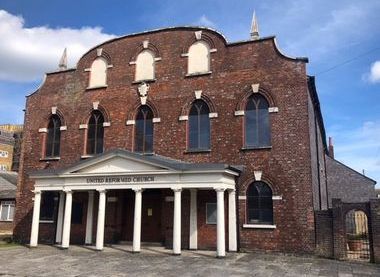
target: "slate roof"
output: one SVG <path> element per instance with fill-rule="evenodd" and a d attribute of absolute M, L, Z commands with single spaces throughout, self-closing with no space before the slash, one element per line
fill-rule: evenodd
<path fill-rule="evenodd" d="M 243 170 L 243 166 L 230 165 L 222 163 L 192 163 L 174 159 L 167 157 L 155 154 L 147 155 L 129 151 L 124 149 L 114 149 L 85 160 L 82 160 L 66 168 L 60 169 L 46 169 L 33 172 L 28 175 L 33 176 L 51 176 L 63 174 L 69 171 L 74 171 L 78 170 L 84 166 L 96 163 L 98 160 L 99 162 L 108 157 L 124 157 L 155 165 L 173 170 L 182 172 L 187 171 L 198 171 L 227 170 L 231 170 L 237 173 L 239 173 Z"/>
<path fill-rule="evenodd" d="M 0 172 L 0 199 L 13 199 L 16 197 L 16 193 L 18 174 L 15 172 L 3 171 L 5 172 Z"/>

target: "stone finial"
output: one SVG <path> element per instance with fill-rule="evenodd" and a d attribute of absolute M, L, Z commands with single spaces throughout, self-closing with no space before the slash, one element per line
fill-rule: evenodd
<path fill-rule="evenodd" d="M 59 70 L 61 70 L 62 71 L 67 69 L 67 48 L 65 48 L 63 52 L 62 56 L 59 63 Z"/>
<path fill-rule="evenodd" d="M 250 36 L 251 34 L 251 40 L 255 40 L 259 39 L 259 29 L 257 20 L 255 11 L 254 10 L 253 14 L 251 26 L 251 31 Z"/>

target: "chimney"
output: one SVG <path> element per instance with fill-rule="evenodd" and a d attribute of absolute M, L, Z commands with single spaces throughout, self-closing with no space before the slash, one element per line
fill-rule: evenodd
<path fill-rule="evenodd" d="M 334 159 L 334 149 L 332 137 L 329 137 L 329 143 L 328 148 L 329 156 Z"/>

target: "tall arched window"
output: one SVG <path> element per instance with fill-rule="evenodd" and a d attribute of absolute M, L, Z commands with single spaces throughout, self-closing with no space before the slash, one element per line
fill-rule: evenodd
<path fill-rule="evenodd" d="M 60 143 L 61 131 L 60 129 L 61 125 L 61 121 L 58 115 L 52 115 L 50 118 L 47 130 L 46 147 L 45 156 L 48 157 L 59 157 L 60 155 Z"/>
<path fill-rule="evenodd" d="M 194 101 L 190 110 L 189 116 L 188 127 L 188 144 L 189 150 L 210 150 L 210 127 L 209 108 L 206 102 L 201 100 Z"/>
<path fill-rule="evenodd" d="M 104 120 L 103 114 L 100 111 L 96 110 L 91 113 L 91 116 L 89 120 L 87 134 L 87 154 L 94 154 L 103 153 L 104 128 L 103 126 Z"/>
<path fill-rule="evenodd" d="M 147 153 L 153 153 L 153 113 L 151 109 L 146 105 L 142 105 L 139 109 L 137 113 L 135 125 L 135 138 L 134 149 L 136 152 Z"/>
<path fill-rule="evenodd" d="M 259 181 L 254 181 L 249 187 L 247 193 L 247 218 L 248 224 L 273 224 L 273 208 L 272 191 L 270 187 L 266 183 Z"/>
<path fill-rule="evenodd" d="M 90 79 L 89 84 L 89 88 L 96 87 L 106 86 L 107 82 L 107 62 L 104 58 L 100 57 L 97 57 L 93 62 L 91 66 Z"/>
<path fill-rule="evenodd" d="M 155 63 L 154 57 L 155 59 L 153 52 L 149 50 L 144 50 L 137 56 L 136 63 L 136 70 L 135 81 L 150 80 L 154 79 L 154 61 Z"/>
<path fill-rule="evenodd" d="M 211 71 L 210 70 L 210 48 L 209 46 L 206 42 L 202 41 L 198 41 L 196 42 L 190 46 L 188 53 L 188 74 L 202 73 Z"/>
<path fill-rule="evenodd" d="M 245 116 L 245 147 L 263 147 L 271 145 L 269 117 L 269 112 L 268 110 L 269 106 L 268 102 L 262 95 L 258 94 L 254 94 L 249 97 L 246 105 Z"/>

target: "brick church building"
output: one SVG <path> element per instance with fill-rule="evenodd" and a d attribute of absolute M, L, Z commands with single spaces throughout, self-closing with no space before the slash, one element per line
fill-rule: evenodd
<path fill-rule="evenodd" d="M 157 242 L 173 250 L 173 254 L 180 254 L 182 249 L 214 249 L 220 258 L 228 251 L 260 249 L 271 251 L 311 253 L 315 250 L 315 211 L 327 209 L 329 205 L 325 155 L 328 151 L 321 112 L 313 78 L 306 74 L 307 58 L 295 58 L 287 56 L 280 51 L 274 37 L 259 37 L 255 19 L 250 40 L 230 43 L 218 32 L 204 27 L 180 27 L 160 29 L 116 38 L 96 46 L 83 55 L 75 68 L 67 69 L 63 60 L 61 70 L 47 74 L 42 86 L 27 97 L 23 146 L 20 166 L 14 234 L 17 239 L 36 247 L 38 243 L 58 244 L 67 249 L 70 244 L 92 244 L 100 251 L 105 244 L 131 242 L 133 252 L 140 252 L 142 242 Z"/>

